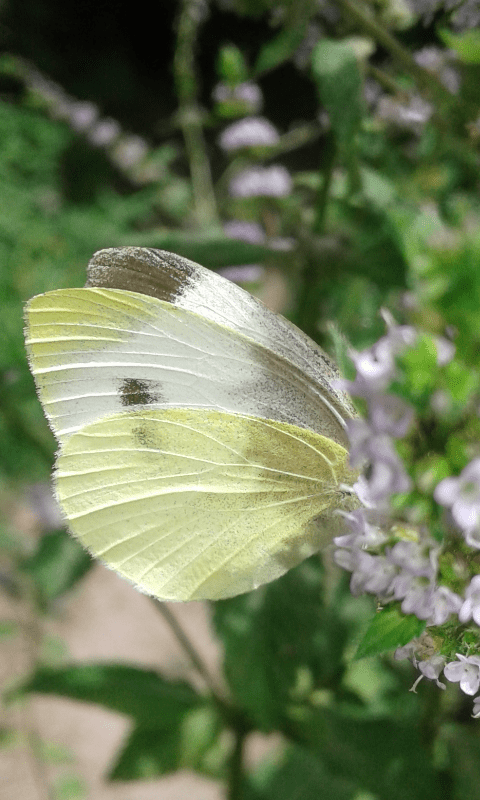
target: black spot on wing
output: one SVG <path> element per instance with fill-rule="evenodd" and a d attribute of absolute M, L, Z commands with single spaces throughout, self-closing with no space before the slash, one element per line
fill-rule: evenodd
<path fill-rule="evenodd" d="M 158 389 L 158 384 L 151 381 L 146 381 L 133 378 L 126 378 L 121 383 L 119 387 L 120 399 L 122 405 L 126 407 L 143 405 L 146 406 L 161 402 L 161 395 Z"/>

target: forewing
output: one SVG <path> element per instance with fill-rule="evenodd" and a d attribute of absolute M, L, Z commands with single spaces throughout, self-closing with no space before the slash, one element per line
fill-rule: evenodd
<path fill-rule="evenodd" d="M 54 432 L 61 441 L 85 425 L 125 409 L 180 407 L 211 409 L 251 415 L 282 421 L 320 432 L 342 444 L 347 444 L 343 418 L 325 395 L 323 387 L 288 360 L 242 334 L 190 311 L 146 295 L 120 290 L 87 288 L 58 290 L 32 299 L 27 307 L 27 350 L 40 397 Z"/>
<path fill-rule="evenodd" d="M 259 300 L 232 282 L 194 262 L 167 251 L 137 247 L 107 248 L 96 253 L 89 262 L 87 286 L 115 288 L 139 292 L 173 304 L 181 308 L 192 311 L 248 337 L 294 364 L 318 384 L 327 402 L 345 419 L 355 414 L 347 395 L 333 386 L 332 382 L 339 377 L 336 367 L 324 352 L 298 328 L 283 317 L 271 311 Z"/>
<path fill-rule="evenodd" d="M 214 411 L 202 412 L 186 409 L 166 409 L 152 411 L 124 412 L 90 425 L 69 438 L 59 456 L 56 474 L 57 495 L 74 534 L 95 555 L 147 593 L 164 600 L 219 599 L 246 592 L 276 578 L 314 552 L 332 536 L 315 518 L 343 504 L 346 496 L 338 484 L 350 479 L 345 448 L 318 434 L 283 423 Z"/>

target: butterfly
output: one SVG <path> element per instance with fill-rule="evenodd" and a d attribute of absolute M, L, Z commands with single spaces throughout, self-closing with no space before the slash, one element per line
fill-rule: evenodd
<path fill-rule="evenodd" d="M 344 489 L 354 478 L 349 466 L 346 421 L 355 414 L 347 396 L 334 385 L 338 372 L 324 352 L 298 328 L 230 281 L 186 259 L 165 251 L 136 247 L 122 247 L 97 251 L 88 265 L 86 288 L 62 289 L 35 296 L 26 306 L 26 346 L 39 397 L 59 445 L 54 476 L 55 490 L 71 531 L 93 555 L 134 583 L 142 591 L 163 600 L 221 599 L 246 592 L 274 580 L 331 541 L 340 518 L 336 510 L 353 508 L 352 493 Z"/>

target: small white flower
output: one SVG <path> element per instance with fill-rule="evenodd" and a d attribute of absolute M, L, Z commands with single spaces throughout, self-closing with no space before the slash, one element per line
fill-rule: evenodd
<path fill-rule="evenodd" d="M 437 362 L 439 366 L 443 366 L 449 363 L 453 358 L 455 354 L 456 348 L 454 344 L 449 340 L 443 337 L 438 336 L 435 337 L 435 341 L 437 349 Z"/>
<path fill-rule="evenodd" d="M 283 197 L 289 195 L 292 189 L 292 180 L 289 172 L 284 166 L 273 165 L 269 167 L 253 167 L 242 171 L 233 177 L 229 185 L 229 191 L 232 196 L 237 197 L 249 197 L 260 196 Z"/>
<path fill-rule="evenodd" d="M 475 698 L 474 699 L 474 703 L 472 717 L 475 718 L 479 718 L 480 716 L 480 696 Z"/>
<path fill-rule="evenodd" d="M 402 660 L 408 658 L 413 661 L 416 661 L 415 655 L 419 642 L 419 638 L 415 638 L 405 645 L 396 649 L 394 653 L 394 660 Z"/>
<path fill-rule="evenodd" d="M 123 136 L 115 145 L 111 157 L 121 168 L 126 169 L 132 168 L 141 162 L 145 157 L 148 151 L 148 146 L 146 142 L 142 137 L 134 135 Z"/>
<path fill-rule="evenodd" d="M 219 140 L 220 146 L 226 151 L 232 152 L 244 148 L 262 146 L 272 146 L 278 143 L 279 139 L 279 135 L 276 129 L 266 118 L 260 117 L 247 117 L 228 126 L 222 133 Z"/>
<path fill-rule="evenodd" d="M 480 523 L 480 457 L 469 463 L 458 477 L 449 477 L 442 480 L 435 488 L 434 497 L 439 504 L 451 508 L 452 516 L 459 527 L 466 531 L 475 527 Z"/>
<path fill-rule="evenodd" d="M 464 538 L 467 544 L 471 547 L 475 549 L 480 549 L 480 525 L 477 525 L 464 531 L 463 532 Z"/>
<path fill-rule="evenodd" d="M 449 618 L 452 613 L 458 613 L 462 603 L 461 597 L 445 586 L 438 586 L 434 591 L 432 600 L 433 604 L 433 611 L 428 620 L 428 624 L 437 626 L 443 624 Z"/>
<path fill-rule="evenodd" d="M 478 690 L 480 686 L 480 658 L 476 656 L 471 656 L 467 657 L 457 653 L 458 661 L 451 662 L 446 665 L 444 669 L 444 674 L 447 679 L 452 682 L 459 682 L 461 690 L 470 695 L 474 695 Z"/>
<path fill-rule="evenodd" d="M 434 680 L 439 688 L 446 689 L 446 685 L 439 681 L 440 674 L 444 668 L 446 660 L 444 656 L 437 654 L 423 661 L 418 662 L 418 667 L 424 677 L 430 680 Z"/>
<path fill-rule="evenodd" d="M 461 607 L 458 615 L 461 623 L 465 623 L 472 617 L 476 624 L 480 626 L 480 575 L 476 575 L 472 579 L 465 593 L 465 599 Z"/>

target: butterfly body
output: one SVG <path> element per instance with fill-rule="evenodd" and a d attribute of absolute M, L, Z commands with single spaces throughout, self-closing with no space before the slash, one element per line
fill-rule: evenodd
<path fill-rule="evenodd" d="M 27 352 L 45 413 L 60 444 L 55 477 L 57 495 L 72 531 L 90 551 L 151 595 L 170 600 L 216 599 L 244 592 L 275 578 L 315 551 L 329 538 L 326 528 L 335 510 L 352 502 L 341 486 L 352 479 L 347 460 L 345 421 L 354 413 L 347 398 L 331 384 L 337 373 L 328 358 L 307 336 L 235 285 L 195 264 L 168 253 L 141 248 L 101 250 L 91 261 L 86 289 L 57 290 L 34 298 L 27 306 Z"/>

